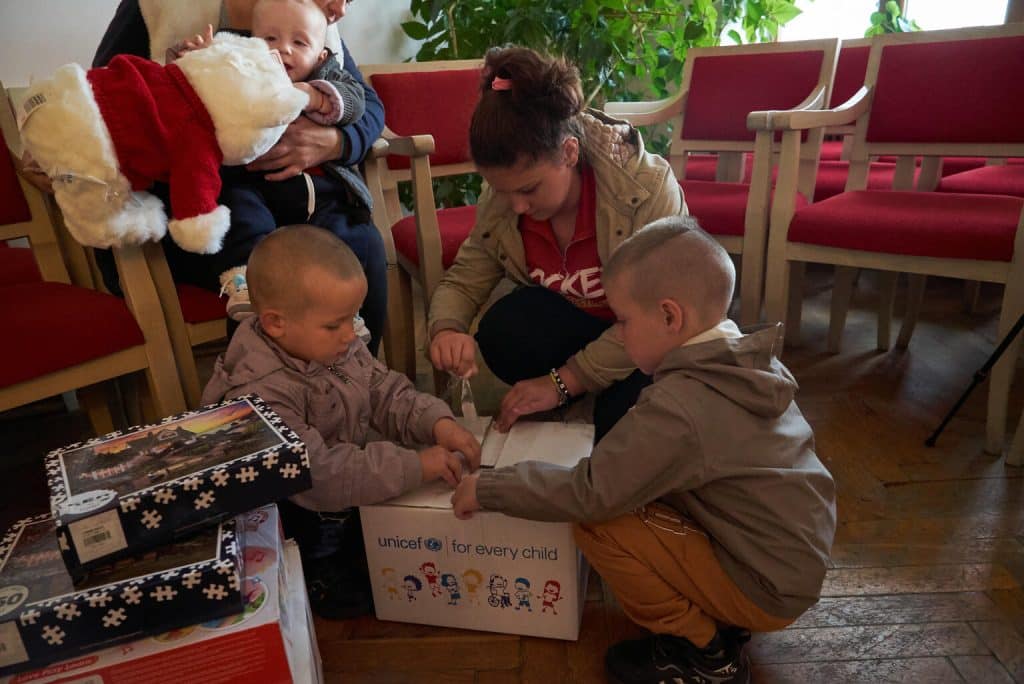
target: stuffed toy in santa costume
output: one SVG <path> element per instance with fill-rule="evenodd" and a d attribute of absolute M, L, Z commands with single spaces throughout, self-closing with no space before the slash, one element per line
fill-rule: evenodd
<path fill-rule="evenodd" d="M 209 253 L 218 251 L 231 222 L 228 208 L 216 204 L 220 189 L 219 165 L 240 165 L 252 161 L 271 148 L 308 102 L 308 97 L 293 86 L 277 56 L 259 39 L 219 32 L 210 46 L 190 52 L 167 66 L 134 56 L 116 56 L 108 66 L 87 71 L 74 63 L 60 68 L 51 79 L 31 85 L 17 114 L 24 146 L 53 182 L 55 197 L 70 232 L 81 244 L 105 248 L 161 239 L 168 229 L 176 243 L 188 252 Z M 171 219 L 169 225 L 160 199 L 144 191 L 157 181 L 169 183 Z"/>

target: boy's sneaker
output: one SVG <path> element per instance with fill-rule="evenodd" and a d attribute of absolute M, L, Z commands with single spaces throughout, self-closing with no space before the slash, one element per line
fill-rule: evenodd
<path fill-rule="evenodd" d="M 606 667 L 613 679 L 621 684 L 672 684 L 676 682 L 700 682 L 704 684 L 741 683 L 749 682 L 750 674 L 749 661 L 742 652 L 743 643 L 749 639 L 749 632 L 737 629 L 730 629 L 719 632 L 708 647 L 701 649 L 685 638 L 659 633 L 643 639 L 621 642 L 609 648 L 605 657 Z"/>
<path fill-rule="evenodd" d="M 236 321 L 241 321 L 254 313 L 249 296 L 246 278 L 246 265 L 230 268 L 221 274 L 219 278 L 221 285 L 220 296 L 227 295 L 228 299 L 226 306 L 226 312 L 228 317 Z"/>
<path fill-rule="evenodd" d="M 371 338 L 371 334 L 362 317 L 358 314 L 355 314 L 353 321 L 353 326 L 355 334 L 366 344 L 369 345 Z"/>

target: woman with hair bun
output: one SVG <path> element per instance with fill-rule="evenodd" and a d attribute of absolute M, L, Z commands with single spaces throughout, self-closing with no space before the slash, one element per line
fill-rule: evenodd
<path fill-rule="evenodd" d="M 578 70 L 561 59 L 551 58 L 519 46 L 490 49 L 482 71 L 481 97 L 470 126 L 470 152 L 486 185 L 478 203 L 475 227 L 433 294 L 428 314 L 429 352 L 434 367 L 466 377 L 476 374 L 476 345 L 493 373 L 512 387 L 503 400 L 496 425 L 506 431 L 519 417 L 561 406 L 586 392 L 596 392 L 594 419 L 598 441 L 635 402 L 639 393 L 651 380 L 632 364 L 612 329 L 614 316 L 607 303 L 601 281 L 602 265 L 620 243 L 653 219 L 688 213 L 682 192 L 667 161 L 646 151 L 638 131 L 627 123 L 585 108 Z M 480 321 L 475 338 L 468 333 L 471 324 L 503 276 L 519 286 L 491 306 Z"/>

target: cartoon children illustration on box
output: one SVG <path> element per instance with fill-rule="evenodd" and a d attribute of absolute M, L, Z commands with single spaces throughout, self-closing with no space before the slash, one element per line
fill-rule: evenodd
<path fill-rule="evenodd" d="M 463 584 L 467 594 L 467 599 L 471 605 L 480 605 L 480 599 L 478 590 L 483 580 L 482 574 L 478 571 L 474 569 L 469 569 L 462 573 Z"/>
<path fill-rule="evenodd" d="M 429 561 L 423 563 L 419 568 L 430 587 L 432 596 L 436 597 L 441 595 L 443 591 L 442 587 L 438 584 L 439 574 L 435 564 Z"/>
<path fill-rule="evenodd" d="M 403 583 L 407 594 L 407 598 L 410 603 L 415 602 L 417 598 L 415 594 L 422 589 L 422 583 L 419 578 L 413 575 L 408 575 L 404 577 Z"/>
<path fill-rule="evenodd" d="M 450 573 L 444 573 L 440 579 L 440 584 L 444 589 L 448 591 L 449 595 L 448 605 L 458 605 L 458 601 L 461 597 L 461 596 L 457 579 L 455 575 Z"/>
<path fill-rule="evenodd" d="M 550 607 L 552 615 L 558 615 L 554 604 L 564 598 L 560 596 L 560 584 L 557 580 L 551 579 L 545 583 L 542 595 L 542 613 L 546 613 Z"/>
<path fill-rule="evenodd" d="M 517 601 L 515 608 L 518 611 L 524 608 L 532 613 L 532 608 L 530 600 L 531 597 L 530 582 L 527 578 L 520 577 L 515 580 L 514 585 L 514 591 Z"/>
<path fill-rule="evenodd" d="M 389 600 L 395 600 L 399 599 L 399 586 L 395 569 L 390 567 L 386 567 L 381 570 L 381 573 L 384 579 L 384 588 L 387 593 Z"/>
<path fill-rule="evenodd" d="M 507 590 L 508 580 L 504 577 L 493 573 L 490 577 L 488 587 L 489 591 L 488 604 L 493 607 L 511 607 L 511 601 L 510 596 Z"/>

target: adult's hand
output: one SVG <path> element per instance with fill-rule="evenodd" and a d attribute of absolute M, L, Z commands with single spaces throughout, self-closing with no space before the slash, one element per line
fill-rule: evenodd
<path fill-rule="evenodd" d="M 27 150 L 25 150 L 22 157 L 20 165 L 19 172 L 28 182 L 46 194 L 53 194 L 52 180 L 42 171 L 42 169 Z"/>
<path fill-rule="evenodd" d="M 281 138 L 274 146 L 263 155 L 247 165 L 247 169 L 253 171 L 273 171 L 264 176 L 268 181 L 281 181 L 298 175 L 306 169 L 339 158 L 342 152 L 343 136 L 339 129 L 318 124 L 304 116 L 300 116 L 288 126 Z"/>
<path fill-rule="evenodd" d="M 431 361 L 435 368 L 455 374 L 460 377 L 472 377 L 479 371 L 476 362 L 476 343 L 471 335 L 450 329 L 438 331 L 431 342 L 429 350 Z"/>

